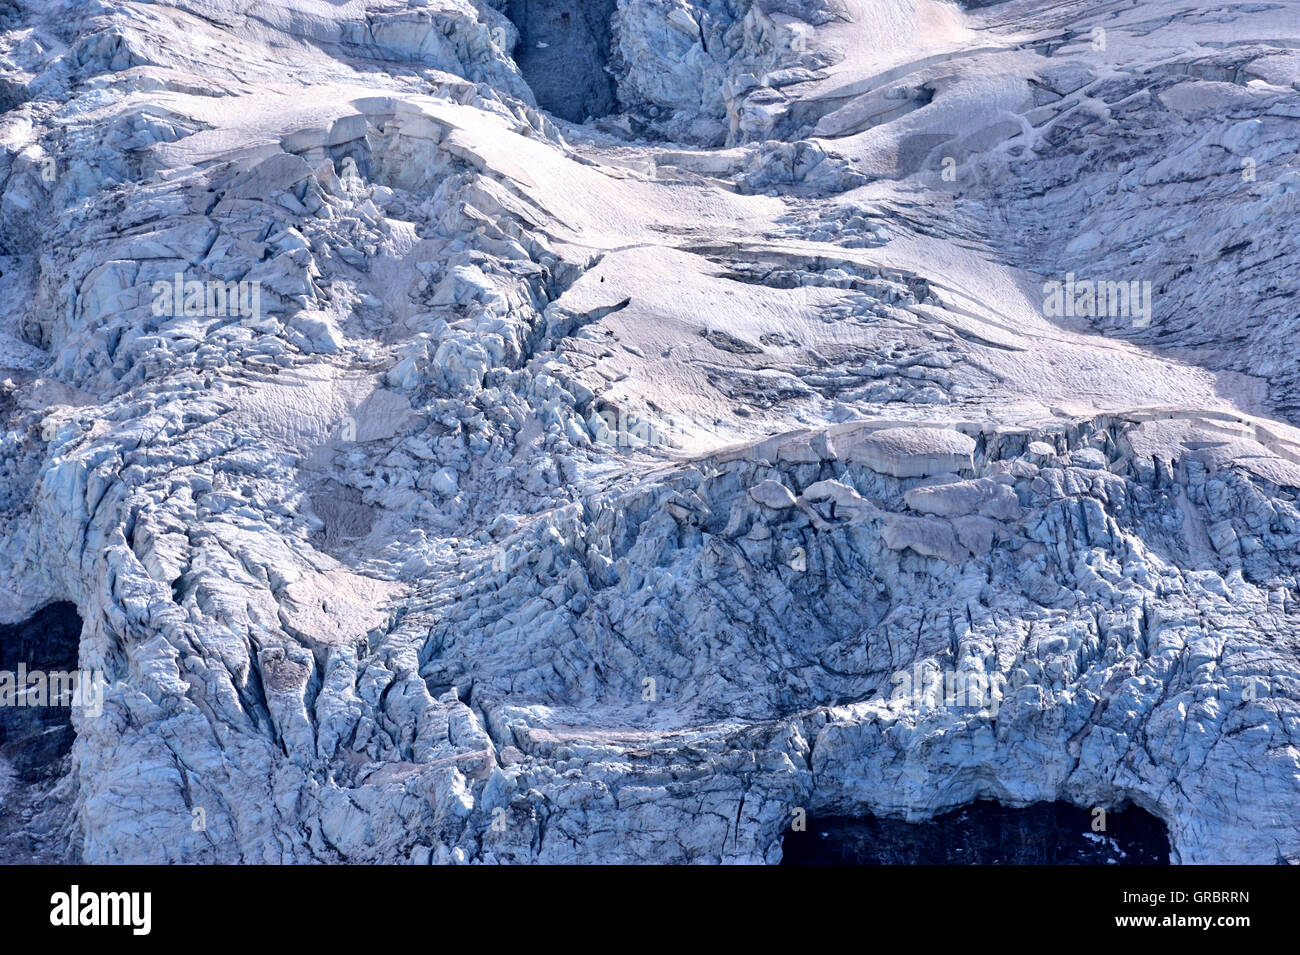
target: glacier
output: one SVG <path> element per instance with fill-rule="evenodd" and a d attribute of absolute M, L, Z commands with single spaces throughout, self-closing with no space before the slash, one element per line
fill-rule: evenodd
<path fill-rule="evenodd" d="M 1173 863 L 1300 863 L 1300 252 L 1300 5 L 1292 0 L 571 0 L 0 0 L 0 635 L 78 632 L 75 665 L 104 675 L 103 710 L 21 736 L 38 769 L 0 760 L 0 855 L 88 863 L 778 863 L 794 818 L 864 817 L 919 824 L 980 802 L 1145 811 L 1165 825 Z M 931 691 L 948 673 L 997 691 L 953 701 Z"/>

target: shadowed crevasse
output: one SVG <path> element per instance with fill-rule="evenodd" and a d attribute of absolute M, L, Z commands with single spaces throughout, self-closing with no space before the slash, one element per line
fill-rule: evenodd
<path fill-rule="evenodd" d="M 1137 807 L 1106 813 L 1103 832 L 1094 831 L 1094 814 L 1064 802 L 1042 802 L 1019 810 L 990 802 L 978 802 L 920 824 L 872 817 L 854 818 L 839 817 L 809 818 L 806 831 L 787 833 L 784 842 L 783 865 L 882 864 L 949 864 L 1168 865 L 1170 850 L 1166 827 L 1154 816 Z"/>
<path fill-rule="evenodd" d="M 67 818 L 66 792 L 60 792 L 60 784 L 69 773 L 74 731 L 68 706 L 0 706 L 0 864 L 67 862 L 60 830 Z M 0 671 L 11 673 L 41 671 L 46 673 L 75 671 L 77 667 L 82 621 L 73 603 L 61 602 L 49 605 L 21 623 L 0 626 Z"/>
<path fill-rule="evenodd" d="M 605 67 L 609 57 L 611 38 L 611 19 L 616 7 L 615 0 L 510 0 L 505 11 L 520 31 L 520 40 L 515 52 L 515 60 L 541 107 L 567 120 L 580 122 L 614 112 L 617 102 L 614 82 Z"/>
<path fill-rule="evenodd" d="M 28 671 L 73 671 L 77 668 L 78 648 L 82 625 L 74 604 L 56 603 L 46 607 L 27 620 L 14 625 L 0 626 L 0 671 L 17 672 L 21 664 Z M 69 751 L 72 741 L 71 710 L 62 706 L 28 707 L 0 706 L 0 758 L 6 759 L 25 780 L 39 778 L 54 763 Z"/>

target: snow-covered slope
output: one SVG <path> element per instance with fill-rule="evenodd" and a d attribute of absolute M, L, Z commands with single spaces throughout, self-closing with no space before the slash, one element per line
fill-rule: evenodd
<path fill-rule="evenodd" d="M 1175 862 L 1300 862 L 1300 317 L 1294 225 L 1300 188 L 1300 6 L 1293 2 L 1026 0 L 960 6 L 940 0 L 620 0 L 566 5 L 495 0 L 221 0 L 0 3 L 0 411 L 0 624 L 70 600 L 84 619 L 79 665 L 106 674 L 103 714 L 77 713 L 66 799 L 68 853 L 92 862 L 778 861 L 792 816 L 867 813 L 919 821 L 980 799 L 1144 808 L 1167 825 Z M 918 673 L 967 675 L 996 691 L 972 702 L 898 692 Z"/>

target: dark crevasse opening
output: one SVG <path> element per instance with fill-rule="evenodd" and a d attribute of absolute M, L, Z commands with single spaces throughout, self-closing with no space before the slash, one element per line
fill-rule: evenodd
<path fill-rule="evenodd" d="M 1093 831 L 1103 818 L 1064 802 L 1043 802 L 1018 810 L 992 802 L 978 802 L 920 824 L 867 816 L 860 818 L 836 817 L 808 818 L 806 832 L 789 831 L 783 842 L 783 864 L 796 865 L 956 864 L 1139 865 L 1169 865 L 1170 849 L 1165 825 L 1155 817 L 1136 806 L 1104 814 L 1104 831 Z"/>
<path fill-rule="evenodd" d="M 0 625 L 0 672 L 17 675 L 21 672 L 68 673 L 76 670 L 82 622 L 73 604 L 61 602 L 49 605 L 24 622 L 11 625 Z M 25 779 L 36 778 L 70 750 L 73 737 L 70 706 L 33 706 L 0 705 L 0 756 Z"/>
<path fill-rule="evenodd" d="M 73 603 L 53 603 L 21 623 L 0 626 L 0 677 L 8 691 L 0 693 L 0 863 L 42 863 L 70 861 L 59 831 L 67 817 L 66 793 L 58 793 L 58 785 L 69 774 L 73 739 L 72 710 L 68 700 L 51 702 L 47 695 L 44 705 L 16 705 L 16 690 L 25 684 L 29 691 L 24 702 L 32 702 L 34 681 L 76 671 L 82 622 Z"/>
<path fill-rule="evenodd" d="M 613 113 L 617 105 L 615 84 L 605 68 L 609 59 L 611 40 L 611 22 L 617 0 L 508 0 L 506 14 L 520 31 L 520 40 L 515 52 L 515 61 L 541 107 L 567 120 L 579 122 Z"/>

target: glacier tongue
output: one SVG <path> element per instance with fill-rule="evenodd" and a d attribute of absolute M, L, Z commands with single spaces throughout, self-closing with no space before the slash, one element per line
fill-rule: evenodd
<path fill-rule="evenodd" d="M 0 623 L 20 624 L 55 602 L 72 602 L 82 621 L 78 667 L 104 674 L 103 712 L 74 709 L 72 763 L 60 792 L 67 857 L 92 862 L 778 862 L 793 819 L 866 815 L 918 823 L 979 801 L 1148 811 L 1166 825 L 1175 863 L 1300 863 L 1300 371 L 1296 299 L 1300 24 L 1289 4 L 879 0 L 617 0 L 568 5 L 491 0 L 234 0 L 16 5 L 0 2 Z"/>

